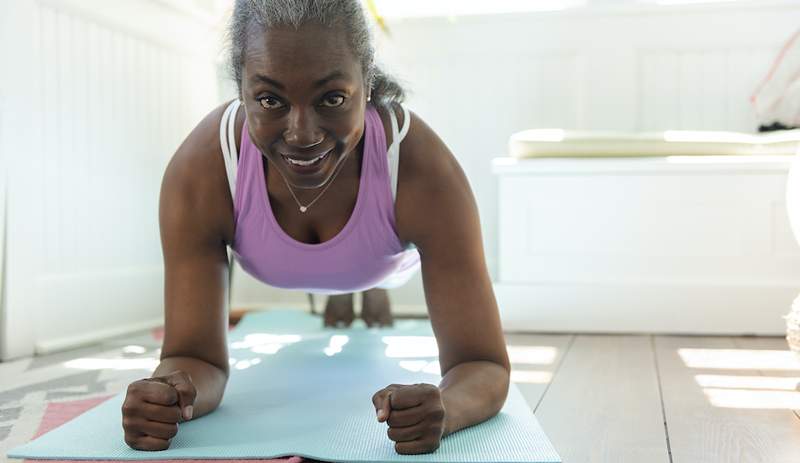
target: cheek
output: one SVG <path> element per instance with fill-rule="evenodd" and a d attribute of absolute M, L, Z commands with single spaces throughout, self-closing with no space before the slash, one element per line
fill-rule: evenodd
<path fill-rule="evenodd" d="M 249 132 L 251 139 L 255 145 L 262 149 L 269 147 L 282 137 L 282 131 L 279 125 L 268 121 L 265 121 L 263 117 L 252 117 L 248 115 L 248 120 Z"/>
<path fill-rule="evenodd" d="M 353 115 L 347 119 L 347 123 L 342 125 L 341 132 L 344 136 L 339 138 L 346 138 L 346 143 L 352 147 L 356 145 L 360 140 L 364 131 L 364 115 L 362 111 Z"/>

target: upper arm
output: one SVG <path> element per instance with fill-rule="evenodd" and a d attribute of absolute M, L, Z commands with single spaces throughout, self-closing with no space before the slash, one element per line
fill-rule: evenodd
<path fill-rule="evenodd" d="M 161 357 L 186 356 L 201 359 L 228 373 L 227 333 L 228 323 L 226 310 L 228 286 L 228 266 L 226 243 L 232 224 L 230 199 L 219 144 L 219 137 L 212 128 L 214 119 L 219 123 L 216 110 L 200 124 L 180 147 L 168 165 L 162 184 L 159 205 L 159 217 L 165 276 L 165 335 Z"/>
<path fill-rule="evenodd" d="M 399 181 L 396 210 L 398 234 L 403 242 L 412 241 L 420 251 L 426 301 L 439 348 L 441 369 L 443 374 L 458 363 L 481 360 L 494 362 L 509 369 L 508 359 L 497 306 L 485 261 L 478 210 L 468 181 L 456 159 L 442 141 L 419 117 L 413 114 L 409 133 L 401 146 Z"/>

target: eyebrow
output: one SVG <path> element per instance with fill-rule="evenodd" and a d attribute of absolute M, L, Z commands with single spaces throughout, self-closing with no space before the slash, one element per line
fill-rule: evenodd
<path fill-rule="evenodd" d="M 341 71 L 335 71 L 330 74 L 314 82 L 314 87 L 320 87 L 326 84 L 331 81 L 339 79 L 347 79 L 348 75 Z M 261 74 L 257 74 L 253 76 L 253 80 L 261 81 L 271 85 L 281 90 L 285 90 L 285 85 L 278 81 Z"/>

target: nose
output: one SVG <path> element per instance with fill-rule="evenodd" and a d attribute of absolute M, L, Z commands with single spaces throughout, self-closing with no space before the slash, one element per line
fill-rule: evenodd
<path fill-rule="evenodd" d="M 314 111 L 308 110 L 303 108 L 295 107 L 290 110 L 287 127 L 284 136 L 284 140 L 288 145 L 299 148 L 309 148 L 321 143 L 324 138 L 324 134 L 318 125 Z"/>

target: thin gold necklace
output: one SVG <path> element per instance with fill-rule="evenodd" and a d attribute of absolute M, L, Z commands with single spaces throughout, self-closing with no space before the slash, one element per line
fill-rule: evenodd
<path fill-rule="evenodd" d="M 306 205 L 301 204 L 285 177 L 281 174 L 280 170 L 276 168 L 276 170 L 281 177 L 284 181 L 291 194 L 298 206 L 301 213 L 305 213 L 325 192 L 330 186 L 338 175 L 344 168 L 344 164 L 347 160 L 348 152 L 340 163 L 340 166 L 331 178 L 327 183 L 323 189 L 311 202 Z"/>

